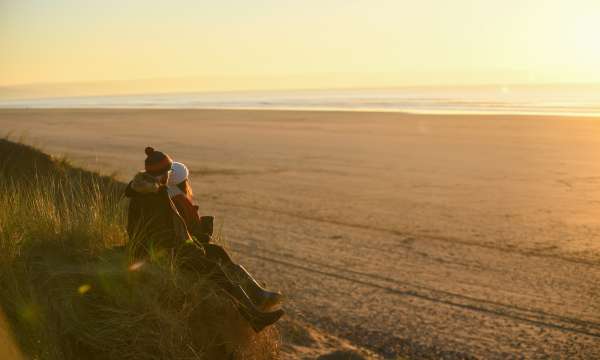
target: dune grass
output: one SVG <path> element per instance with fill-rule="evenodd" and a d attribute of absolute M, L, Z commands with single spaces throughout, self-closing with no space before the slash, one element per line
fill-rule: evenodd
<path fill-rule="evenodd" d="M 155 261 L 135 262 L 129 255 L 125 225 L 126 201 L 121 197 L 125 184 L 71 166 L 67 161 L 55 159 L 27 146 L 0 139 L 0 305 L 9 328 L 8 332 L 26 358 L 39 359 L 270 359 L 278 358 L 278 333 L 274 327 L 257 334 L 242 320 L 228 298 L 202 275 L 179 271 L 175 259 L 163 258 Z"/>

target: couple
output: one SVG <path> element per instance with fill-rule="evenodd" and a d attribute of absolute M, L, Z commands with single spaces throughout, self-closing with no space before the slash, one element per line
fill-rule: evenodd
<path fill-rule="evenodd" d="M 149 147 L 146 150 L 145 171 L 139 172 L 126 188 L 125 195 L 130 198 L 127 229 L 133 251 L 136 257 L 145 257 L 176 256 L 181 267 L 204 274 L 232 297 L 240 313 L 249 323 L 256 332 L 276 322 L 284 313 L 280 308 L 281 293 L 266 291 L 241 265 L 234 263 L 226 251 L 220 246 L 211 243 L 213 228 L 213 216 L 198 216 L 198 207 L 193 204 L 191 186 L 188 169 L 184 164 L 175 162 L 166 154 Z"/>

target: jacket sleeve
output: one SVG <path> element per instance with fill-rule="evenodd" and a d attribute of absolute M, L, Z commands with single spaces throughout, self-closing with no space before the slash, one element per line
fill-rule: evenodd
<path fill-rule="evenodd" d="M 127 230 L 128 236 L 130 241 L 132 241 L 136 238 L 137 234 L 141 227 L 141 210 L 138 199 L 126 193 L 126 196 L 130 197 L 130 200 L 128 208 L 127 217 Z"/>
<path fill-rule="evenodd" d="M 187 227 L 190 231 L 196 227 L 200 222 L 198 211 L 198 206 L 193 205 L 193 203 L 184 195 L 179 194 L 172 198 L 173 203 L 181 216 L 184 220 Z"/>
<path fill-rule="evenodd" d="M 134 197 L 137 193 L 133 190 L 132 186 L 132 182 L 129 182 L 125 190 L 124 195 L 129 198 L 130 198 Z"/>

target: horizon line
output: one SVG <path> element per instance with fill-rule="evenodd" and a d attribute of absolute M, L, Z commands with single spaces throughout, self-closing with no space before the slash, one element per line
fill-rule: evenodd
<path fill-rule="evenodd" d="M 102 84 L 124 82 L 135 82 L 169 80 L 174 80 L 180 78 L 149 78 L 147 79 L 125 80 L 111 80 L 96 82 L 70 82 L 48 83 L 35 83 L 18 85 L 0 86 L 0 101 L 23 100 L 33 100 L 77 98 L 142 96 L 181 94 L 223 94 L 246 93 L 291 92 L 316 91 L 342 91 L 365 90 L 389 90 L 412 89 L 427 89 L 460 88 L 460 89 L 497 87 L 501 89 L 513 87 L 555 87 L 562 86 L 566 87 L 591 86 L 600 86 L 600 82 L 519 82 L 499 83 L 495 82 L 483 83 L 451 84 L 446 83 L 434 84 L 412 84 L 392 86 L 388 85 L 378 86 L 341 86 L 319 87 L 261 88 L 236 88 L 225 90 L 198 89 L 198 90 L 177 89 L 162 91 L 144 91 L 102 92 L 94 93 L 93 89 L 87 89 L 91 94 L 64 94 L 44 96 L 3 96 L 2 91 L 18 90 L 16 88 L 32 87 L 75 86 L 83 84 Z"/>

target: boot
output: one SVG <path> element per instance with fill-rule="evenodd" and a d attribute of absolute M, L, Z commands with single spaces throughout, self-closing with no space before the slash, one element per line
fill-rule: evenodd
<path fill-rule="evenodd" d="M 232 275 L 233 280 L 240 285 L 250 298 L 257 308 L 263 311 L 267 311 L 272 310 L 281 306 L 281 302 L 283 298 L 282 294 L 278 292 L 273 292 L 268 290 L 261 286 L 243 266 L 231 263 L 226 266 L 227 272 L 228 275 Z"/>
<path fill-rule="evenodd" d="M 283 310 L 279 309 L 274 311 L 266 312 L 259 310 L 240 286 L 232 286 L 234 288 L 226 289 L 231 296 L 235 299 L 238 305 L 237 308 L 240 313 L 248 322 L 255 332 L 259 332 L 268 326 L 273 324 L 279 320 L 284 313 Z"/>
<path fill-rule="evenodd" d="M 284 313 L 281 309 L 273 311 L 263 311 L 257 307 L 242 287 L 229 279 L 226 274 L 220 266 L 213 262 L 205 262 L 205 266 L 209 278 L 217 284 L 231 296 L 236 303 L 241 315 L 245 318 L 256 332 L 260 332 L 264 328 L 276 322 Z"/>
<path fill-rule="evenodd" d="M 256 333 L 258 333 L 267 327 L 275 323 L 284 315 L 284 310 L 280 309 L 270 312 L 259 312 L 258 315 L 244 307 L 237 308 L 239 309 L 241 315 L 245 318 Z"/>
<path fill-rule="evenodd" d="M 204 244 L 204 248 L 207 256 L 210 260 L 219 264 L 225 272 L 229 279 L 235 283 L 240 285 L 258 308 L 264 311 L 270 310 L 280 305 L 281 301 L 283 297 L 280 293 L 268 291 L 256 281 L 248 271 L 240 265 L 234 263 L 225 250 L 221 246 L 212 244 Z"/>

